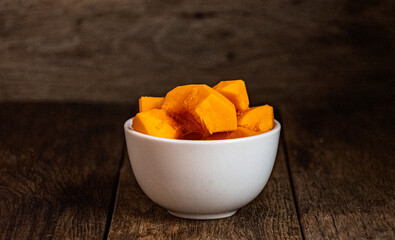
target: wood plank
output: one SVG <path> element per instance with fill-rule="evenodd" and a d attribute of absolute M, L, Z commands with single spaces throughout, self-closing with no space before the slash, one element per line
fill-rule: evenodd
<path fill-rule="evenodd" d="M 246 80 L 248 89 L 253 97 L 260 94 L 270 96 L 269 100 L 277 103 L 278 99 L 288 98 L 295 101 L 301 93 L 323 92 L 357 84 L 366 84 L 365 75 L 393 78 L 389 73 L 394 65 L 394 1 L 316 1 L 312 0 L 296 1 L 259 0 L 232 1 L 141 1 L 119 0 L 114 1 L 96 0 L 66 1 L 25 1 L 3 0 L 0 5 L 0 100 L 33 100 L 112 101 L 135 102 L 140 95 L 160 95 L 178 85 L 190 83 L 206 83 L 212 85 L 221 80 L 232 78 L 242 78 Z M 351 72 L 356 72 L 360 75 L 353 79 L 345 77 Z"/>
<path fill-rule="evenodd" d="M 360 86 L 346 89 L 334 96 L 323 98 L 319 96 L 303 105 L 297 102 L 282 108 L 283 123 L 296 199 L 299 208 L 301 223 L 306 239 L 395 239 L 395 167 L 394 158 L 395 154 L 394 137 L 395 100 L 393 95 L 394 83 L 380 86 L 380 92 L 376 86 L 370 91 L 363 92 Z"/>
<path fill-rule="evenodd" d="M 124 139 L 123 134 L 123 123 L 128 117 L 129 107 L 125 106 L 107 105 L 27 103 L 25 104 L 1 103 L 0 109 L 0 239 L 101 239 L 105 233 L 107 219 L 112 206 L 112 198 L 116 191 L 117 176 L 122 153 Z"/>
<path fill-rule="evenodd" d="M 114 213 L 109 233 L 109 239 L 301 239 L 301 234 L 298 222 L 286 167 L 283 149 L 281 144 L 272 175 L 263 191 L 253 202 L 239 210 L 234 216 L 228 218 L 216 220 L 188 220 L 175 217 L 168 214 L 166 210 L 153 203 L 142 191 L 138 185 L 133 175 L 126 152 L 123 165 L 121 171 Z"/>

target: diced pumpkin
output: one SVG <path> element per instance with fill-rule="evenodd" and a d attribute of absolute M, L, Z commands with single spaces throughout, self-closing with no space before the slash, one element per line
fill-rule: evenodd
<path fill-rule="evenodd" d="M 238 116 L 238 126 L 240 127 L 244 127 L 254 131 L 261 132 L 265 132 L 270 130 L 274 128 L 274 120 L 273 107 L 272 107 L 268 105 L 262 105 L 264 106 L 254 107 L 249 109 Z"/>
<path fill-rule="evenodd" d="M 197 132 L 191 132 L 183 134 L 182 139 L 187 140 L 203 140 L 203 135 L 201 133 Z"/>
<path fill-rule="evenodd" d="M 260 132 L 254 131 L 247 128 L 242 127 L 238 127 L 237 130 L 230 132 L 229 137 L 231 139 L 235 138 L 239 138 L 253 136 L 260 134 Z"/>
<path fill-rule="evenodd" d="M 242 127 L 238 127 L 237 130 L 231 131 L 232 132 L 227 132 L 215 133 L 205 138 L 205 140 L 218 140 L 231 139 L 247 137 L 257 135 L 261 133 L 251 130 L 247 128 Z"/>
<path fill-rule="evenodd" d="M 243 80 L 229 80 L 227 81 L 222 81 L 213 87 L 214 89 L 223 95 L 232 102 L 235 106 L 237 111 L 240 112 L 247 110 L 248 110 L 249 106 L 249 100 L 245 83 Z"/>
<path fill-rule="evenodd" d="M 144 96 L 139 98 L 139 112 L 147 111 L 153 109 L 161 109 L 164 99 L 164 97 L 152 97 Z"/>
<path fill-rule="evenodd" d="M 215 133 L 204 138 L 204 140 L 220 140 L 229 139 L 229 137 L 230 133 L 228 132 L 218 132 L 216 133 Z"/>
<path fill-rule="evenodd" d="M 185 132 L 198 132 L 207 135 L 217 132 L 230 131 L 237 129 L 237 118 L 235 106 L 224 96 L 209 86 L 202 84 L 192 85 L 179 86 L 167 93 L 162 108 L 168 112 L 171 117 L 172 117 L 183 126 Z"/>
<path fill-rule="evenodd" d="M 166 113 L 166 111 L 162 109 L 153 109 L 144 111 L 137 114 L 133 119 L 132 128 L 137 131 L 141 133 L 147 134 L 153 136 L 165 138 L 176 139 L 181 138 L 182 134 L 182 129 L 180 125 Z"/>

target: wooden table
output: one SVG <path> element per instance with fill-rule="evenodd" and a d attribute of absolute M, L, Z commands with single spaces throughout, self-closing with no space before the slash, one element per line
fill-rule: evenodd
<path fill-rule="evenodd" d="M 279 149 L 274 169 L 266 187 L 254 201 L 229 218 L 208 221 L 188 220 L 173 217 L 146 197 L 137 184 L 128 161 L 123 134 L 123 123 L 136 112 L 136 105 L 38 103 L 0 103 L 0 239 L 218 239 L 395 239 L 395 199 L 394 126 L 395 106 L 391 88 L 381 88 L 381 95 L 360 89 L 359 91 L 343 91 L 340 95 L 315 96 L 291 102 L 283 101 L 276 104 L 276 117 L 283 125 Z"/>

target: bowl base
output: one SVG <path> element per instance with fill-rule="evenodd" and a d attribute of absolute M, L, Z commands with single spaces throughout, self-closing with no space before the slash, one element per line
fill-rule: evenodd
<path fill-rule="evenodd" d="M 238 211 L 236 210 L 227 212 L 212 214 L 199 214 L 181 213 L 168 210 L 169 213 L 174 216 L 182 218 L 200 220 L 208 220 L 224 218 L 229 217 L 233 215 Z"/>

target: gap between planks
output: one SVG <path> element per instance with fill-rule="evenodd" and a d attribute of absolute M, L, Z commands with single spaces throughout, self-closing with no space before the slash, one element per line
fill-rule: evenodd
<path fill-rule="evenodd" d="M 109 206 L 108 215 L 106 221 L 105 230 L 103 236 L 103 240 L 104 240 L 108 239 L 109 231 L 111 226 L 112 218 L 113 218 L 116 201 L 118 195 L 118 191 L 120 176 L 121 169 L 124 163 L 125 159 L 126 143 L 124 139 L 124 143 L 121 151 L 117 174 L 115 184 L 114 182 L 113 190 L 110 207 Z"/>

